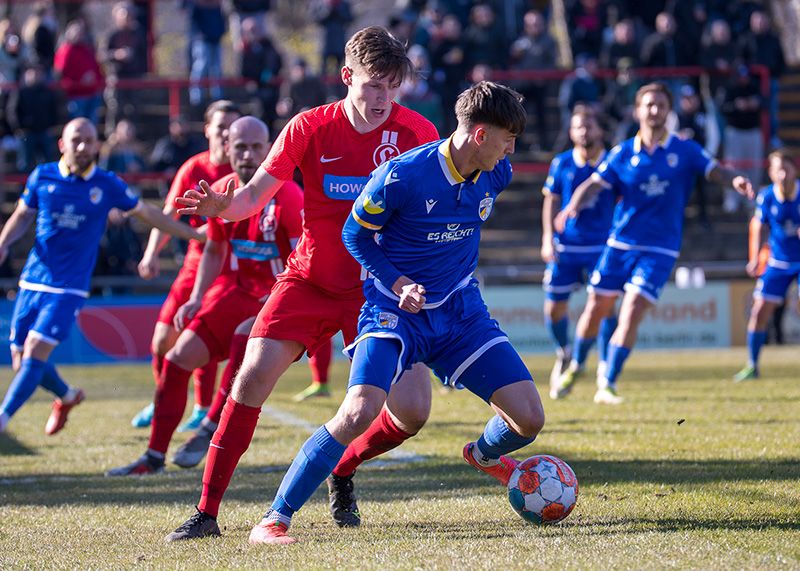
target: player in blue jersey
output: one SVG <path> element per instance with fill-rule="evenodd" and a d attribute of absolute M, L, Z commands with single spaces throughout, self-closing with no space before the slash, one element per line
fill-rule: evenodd
<path fill-rule="evenodd" d="M 573 191 L 592 174 L 605 156 L 602 131 L 593 109 L 578 104 L 574 109 L 570 120 L 569 133 L 573 148 L 558 155 L 553 159 L 543 190 L 544 198 L 542 217 L 542 235 L 541 258 L 548 264 L 543 282 L 546 298 L 544 309 L 545 323 L 556 346 L 557 358 L 550 377 L 551 397 L 558 399 L 557 382 L 569 363 L 571 354 L 568 333 L 569 324 L 568 303 L 571 293 L 585 284 L 603 249 L 609 234 L 616 198 L 609 189 L 599 193 L 594 202 L 568 223 L 564 232 L 554 232 L 553 221 L 562 206 L 570 201 Z M 608 342 L 616 326 L 616 316 L 613 312 L 601 323 L 599 344 L 600 362 L 597 371 L 602 372 Z M 589 351 L 587 346 L 577 346 L 578 351 Z M 584 362 L 587 356 L 581 355 L 579 361 Z"/>
<path fill-rule="evenodd" d="M 11 326 L 11 347 L 13 367 L 16 374 L 0 407 L 0 432 L 4 431 L 10 419 L 40 385 L 57 396 L 45 428 L 49 436 L 63 429 L 69 410 L 84 399 L 83 391 L 64 382 L 49 359 L 51 352 L 68 334 L 89 293 L 90 279 L 96 260 L 99 242 L 105 230 L 108 213 L 113 208 L 119 209 L 167 232 L 186 239 L 203 238 L 188 226 L 165 216 L 156 208 L 144 203 L 115 175 L 94 165 L 99 145 L 96 129 L 88 119 L 79 118 L 71 121 L 64 127 L 59 144 L 61 161 L 40 165 L 30 174 L 18 205 L 0 233 L 0 264 L 8 255 L 9 247 L 24 235 L 30 225 L 36 220 L 36 239 L 21 275 Z"/>
<path fill-rule="evenodd" d="M 575 344 L 591 344 L 596 337 L 602 320 L 609 312 L 617 297 L 624 293 L 619 316 L 619 324 L 611 338 L 607 358 L 607 368 L 594 398 L 597 404 L 619 404 L 623 400 L 616 392 L 616 381 L 635 343 L 639 325 L 647 310 L 656 303 L 663 287 L 669 277 L 680 249 L 685 206 L 694 187 L 695 176 L 702 173 L 710 181 L 735 188 L 739 193 L 752 197 L 752 186 L 749 179 L 719 165 L 694 141 L 681 139 L 670 134 L 665 122 L 672 106 L 672 97 L 668 88 L 659 82 L 641 86 L 636 95 L 635 108 L 639 122 L 639 133 L 613 149 L 594 174 L 576 189 L 569 203 L 556 217 L 555 226 L 559 232 L 604 189 L 612 189 L 619 198 L 615 213 L 613 226 L 605 248 L 591 277 L 587 304 L 577 324 Z M 573 362 L 559 380 L 557 390 L 562 396 L 568 393 L 582 364 Z"/>
<path fill-rule="evenodd" d="M 734 376 L 734 381 L 739 382 L 757 379 L 759 375 L 758 362 L 760 351 L 766 340 L 768 324 L 777 306 L 783 302 L 790 284 L 800 278 L 800 195 L 798 191 L 797 166 L 792 156 L 782 149 L 771 153 L 768 158 L 768 174 L 772 184 L 762 190 L 757 199 L 753 223 L 753 238 L 757 243 L 752 243 L 750 249 L 756 256 L 748 261 L 747 272 L 753 277 L 757 276 L 762 230 L 769 233 L 770 255 L 766 270 L 757 282 L 753 297 L 753 302 L 747 328 L 748 364 Z"/>
<path fill-rule="evenodd" d="M 371 176 L 345 224 L 342 236 L 347 248 L 372 276 L 364 285 L 366 300 L 360 315 L 358 337 L 347 349 L 353 360 L 347 394 L 336 416 L 310 436 L 287 472 L 271 508 L 249 536 L 252 544 L 289 544 L 297 540 L 286 535 L 293 514 L 299 510 L 336 465 L 346 446 L 362 433 L 379 414 L 394 383 L 393 391 L 413 389 L 413 385 L 406 385 L 400 375 L 417 361 L 427 364 L 443 382 L 468 389 L 485 400 L 496 412 L 478 441 L 467 443 L 463 452 L 466 462 L 506 483 L 517 462 L 505 455 L 532 442 L 545 422 L 542 405 L 530 373 L 497 324 L 490 317 L 472 274 L 477 265 L 480 227 L 489 216 L 497 196 L 511 180 L 511 166 L 506 156 L 514 151 L 516 136 L 524 130 L 525 113 L 520 94 L 497 84 L 482 81 L 461 94 L 456 105 L 458 128 L 450 138 L 423 145 L 381 165 Z"/>

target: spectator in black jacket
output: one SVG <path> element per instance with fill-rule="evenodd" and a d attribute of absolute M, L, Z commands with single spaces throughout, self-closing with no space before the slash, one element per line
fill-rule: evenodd
<path fill-rule="evenodd" d="M 462 38 L 467 60 L 466 63 L 468 70 L 481 63 L 493 69 L 503 69 L 507 67 L 507 51 L 503 36 L 495 23 L 495 15 L 491 5 L 480 3 L 473 6 L 470 15 L 470 23 L 464 31 Z"/>
<path fill-rule="evenodd" d="M 241 24 L 241 32 L 242 46 L 240 64 L 240 75 L 251 82 L 247 87 L 248 91 L 260 105 L 262 118 L 269 127 L 274 130 L 274 123 L 277 118 L 276 109 L 279 97 L 279 85 L 277 81 L 283 65 L 282 57 L 264 30 L 263 21 L 252 17 L 246 17 Z"/>
<path fill-rule="evenodd" d="M 741 36 L 739 43 L 739 56 L 748 65 L 757 64 L 767 67 L 770 74 L 770 89 L 768 103 L 770 115 L 770 135 L 773 147 L 781 146 L 777 134 L 778 96 L 779 79 L 784 73 L 786 66 L 782 47 L 778 38 L 771 30 L 771 24 L 769 18 L 765 12 L 756 9 L 750 16 L 750 30 Z"/>
<path fill-rule="evenodd" d="M 656 19 L 656 31 L 645 38 L 642 45 L 642 63 L 647 67 L 673 67 L 683 64 L 682 55 L 675 36 L 676 26 L 674 17 L 669 12 L 661 12 Z"/>
<path fill-rule="evenodd" d="M 635 27 L 633 21 L 628 19 L 624 19 L 617 22 L 613 28 L 613 33 L 611 41 L 605 44 L 600 54 L 599 62 L 600 68 L 613 69 L 617 68 L 619 62 L 624 59 L 630 67 L 638 67 L 640 63 L 640 57 L 641 49 L 637 40 Z"/>
<path fill-rule="evenodd" d="M 144 30 L 140 28 L 135 16 L 135 7 L 128 2 L 118 2 L 112 10 L 113 29 L 106 40 L 103 52 L 103 58 L 107 67 L 107 88 L 105 94 L 107 109 L 105 124 L 106 131 L 109 135 L 122 118 L 135 119 L 135 89 L 117 89 L 117 80 L 141 78 L 147 71 L 147 41 Z"/>
<path fill-rule="evenodd" d="M 313 0 L 309 9 L 316 23 L 322 27 L 324 39 L 322 43 L 321 62 L 321 75 L 328 73 L 339 73 L 344 61 L 344 51 L 347 35 L 347 28 L 353 19 L 350 0 Z"/>
<path fill-rule="evenodd" d="M 710 71 L 719 73 L 711 74 L 709 83 L 712 95 L 718 104 L 725 98 L 724 90 L 728 81 L 727 75 L 734 68 L 736 57 L 736 50 L 731 38 L 730 28 L 726 21 L 717 19 L 710 22 L 707 35 L 704 41 L 704 48 L 701 54 L 700 61 L 701 65 Z"/>
<path fill-rule="evenodd" d="M 43 67 L 34 65 L 25 70 L 20 89 L 12 93 L 8 107 L 9 122 L 18 135 L 22 143 L 18 157 L 17 166 L 20 171 L 26 173 L 32 170 L 36 164 L 55 160 L 54 140 L 50 130 L 59 124 L 58 110 L 62 104 L 57 93 L 45 80 L 45 72 Z"/>

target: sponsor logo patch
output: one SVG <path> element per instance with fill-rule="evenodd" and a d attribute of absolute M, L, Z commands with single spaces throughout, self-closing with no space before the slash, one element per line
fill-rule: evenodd
<path fill-rule="evenodd" d="M 393 329 L 397 327 L 398 321 L 398 316 L 395 314 L 387 312 L 381 312 L 378 317 L 379 325 L 384 328 Z"/>

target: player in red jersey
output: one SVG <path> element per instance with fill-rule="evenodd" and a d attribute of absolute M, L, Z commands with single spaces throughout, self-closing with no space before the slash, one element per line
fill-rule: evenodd
<path fill-rule="evenodd" d="M 341 330 L 347 344 L 355 338 L 358 314 L 363 301 L 361 267 L 345 249 L 341 239 L 342 227 L 371 170 L 403 151 L 439 138 L 433 125 L 417 113 L 392 102 L 402 81 L 411 68 L 403 44 L 381 27 L 373 26 L 357 32 L 346 44 L 341 79 L 347 87 L 346 99 L 297 114 L 281 133 L 262 167 L 249 183 L 238 189 L 229 184 L 224 195 L 213 193 L 206 183 L 178 200 L 186 214 L 221 215 L 227 219 L 242 219 L 268 201 L 282 181 L 291 179 L 294 169 L 300 167 L 305 185 L 303 234 L 252 329 L 243 364 L 237 375 L 213 438 L 203 478 L 203 490 L 197 512 L 166 538 L 171 541 L 219 534 L 216 518 L 222 498 L 238 462 L 251 441 L 261 406 L 284 371 L 306 351 L 311 355 L 334 334 Z M 374 441 L 375 455 L 398 445 L 417 431 L 414 415 L 403 415 L 403 409 L 421 410 L 417 398 L 429 406 L 431 386 L 426 368 L 417 366 L 400 381 L 415 384 L 415 390 L 399 391 L 401 400 L 395 403 L 392 393 L 379 421 L 383 431 Z"/>
<path fill-rule="evenodd" d="M 220 100 L 212 103 L 206 108 L 204 132 L 210 148 L 190 158 L 180 167 L 173 180 L 163 208 L 165 214 L 177 218 L 177 210 L 174 204 L 174 199 L 190 188 L 195 188 L 201 180 L 215 181 L 232 172 L 224 146 L 227 131 L 232 122 L 242 115 L 239 109 L 232 101 Z M 161 308 L 151 341 L 152 365 L 154 380 L 158 384 L 165 355 L 174 345 L 178 337 L 178 332 L 173 325 L 176 312 L 190 297 L 203 247 L 199 242 L 190 241 L 182 267 L 171 287 L 167 298 Z M 195 371 L 195 406 L 193 417 L 199 422 L 211 403 L 214 392 L 218 362 L 212 359 L 205 367 Z M 169 236 L 155 228 L 150 234 L 147 246 L 139 265 L 139 274 L 145 279 L 156 277 L 159 272 L 159 254 L 169 241 Z M 151 425 L 154 404 L 150 403 L 130 421 L 134 427 L 144 428 Z M 198 229 L 206 224 L 205 217 L 191 216 L 188 223 Z"/>
<path fill-rule="evenodd" d="M 174 346 L 166 355 L 155 400 L 155 410 L 148 449 L 144 455 L 131 464 L 106 472 L 110 476 L 139 475 L 157 473 L 164 469 L 166 449 L 185 409 L 187 387 L 192 370 L 212 360 L 220 361 L 228 356 L 233 336 L 238 326 L 257 315 L 275 282 L 275 274 L 280 271 L 302 229 L 302 191 L 293 181 L 286 181 L 264 209 L 241 221 L 232 223 L 216 218 L 208 220 L 207 239 L 190 299 L 176 311 L 174 326 L 181 332 Z M 269 148 L 269 137 L 266 125 L 255 117 L 242 117 L 230 126 L 228 154 L 234 172 L 216 183 L 221 191 L 229 181 L 243 185 L 253 177 Z M 233 271 L 228 273 L 222 271 L 229 252 Z"/>

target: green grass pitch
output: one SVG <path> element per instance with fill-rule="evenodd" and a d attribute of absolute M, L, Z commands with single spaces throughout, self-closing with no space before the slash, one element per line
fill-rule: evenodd
<path fill-rule="evenodd" d="M 176 545 L 164 543 L 163 537 L 190 515 L 199 497 L 201 469 L 182 470 L 169 463 L 166 475 L 126 479 L 103 478 L 104 470 L 133 460 L 145 450 L 148 432 L 130 427 L 130 417 L 153 396 L 149 366 L 63 367 L 64 378 L 87 389 L 87 401 L 74 411 L 65 430 L 52 438 L 42 432 L 51 402 L 41 391 L 18 413 L 0 440 L 0 569 L 634 569 L 800 569 L 800 352 L 797 347 L 764 349 L 762 380 L 735 386 L 729 379 L 744 361 L 743 350 L 634 353 L 619 385 L 628 402 L 615 409 L 593 405 L 593 380 L 583 378 L 568 399 L 553 403 L 546 395 L 546 381 L 552 362 L 546 355 L 527 359 L 545 397 L 546 425 L 537 442 L 515 455 L 520 459 L 540 452 L 560 456 L 574 468 L 581 486 L 577 509 L 561 524 L 542 528 L 526 523 L 512 512 L 502 488 L 464 463 L 460 448 L 478 436 L 491 410 L 465 391 L 442 394 L 435 388 L 432 416 L 425 429 L 401 448 L 419 457 L 414 463 L 400 458 L 364 466 L 355 478 L 364 524 L 357 530 L 340 530 L 332 524 L 322 488 L 295 518 L 292 531 L 301 541 L 289 547 L 248 547 L 246 536 L 270 503 L 284 471 L 309 431 L 332 416 L 345 390 L 346 366 L 340 361 L 334 367 L 333 398 L 297 404 L 290 397 L 308 382 L 307 366 L 297 363 L 279 384 L 267 404 L 298 421 L 288 426 L 263 413 L 254 441 L 236 472 L 219 517 L 224 537 Z M 0 371 L 0 390 L 6 390 L 12 372 Z M 180 444 L 187 436 L 179 433 L 172 442 Z"/>

